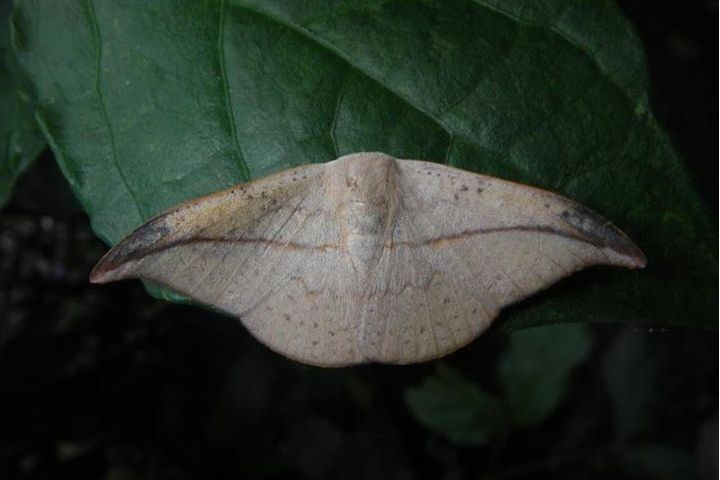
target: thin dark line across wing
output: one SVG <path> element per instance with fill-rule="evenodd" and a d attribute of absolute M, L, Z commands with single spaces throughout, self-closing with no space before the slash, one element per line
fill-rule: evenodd
<path fill-rule="evenodd" d="M 154 254 L 179 246 L 206 243 L 226 243 L 249 244 L 260 244 L 290 250 L 333 251 L 337 250 L 337 245 L 313 245 L 260 238 L 232 237 L 209 237 L 200 236 L 176 240 L 163 245 L 146 250 L 142 255 Z"/>
<path fill-rule="evenodd" d="M 393 243 L 389 248 L 394 248 L 400 246 L 414 247 L 425 246 L 439 246 L 443 244 L 464 239 L 469 237 L 486 234 L 512 232 L 520 232 L 537 233 L 553 235 L 564 237 L 586 243 L 593 244 L 589 240 L 577 235 L 549 227 L 539 226 L 516 225 L 512 226 L 488 228 L 471 229 L 456 233 L 433 238 L 416 241 L 408 240 Z"/>
<path fill-rule="evenodd" d="M 508 232 L 523 232 L 555 235 L 586 243 L 593 244 L 592 242 L 580 236 L 548 227 L 538 226 L 527 226 L 522 225 L 518 226 L 497 227 L 467 230 L 453 234 L 416 241 L 411 240 L 395 241 L 386 245 L 387 250 L 402 247 L 436 246 L 478 235 Z M 290 242 L 260 238 L 232 237 L 210 237 L 199 236 L 177 240 L 137 253 L 142 256 L 161 252 L 179 246 L 206 243 L 262 244 L 289 250 L 325 252 L 338 250 L 338 245 L 332 244 L 313 245 L 296 242 Z"/>

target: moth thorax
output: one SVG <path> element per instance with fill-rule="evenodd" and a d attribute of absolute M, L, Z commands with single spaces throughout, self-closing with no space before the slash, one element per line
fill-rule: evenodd
<path fill-rule="evenodd" d="M 399 196 L 398 185 L 398 167 L 393 158 L 380 154 L 367 154 L 361 157 L 350 156 L 340 159 L 327 170 L 324 176 L 324 191 L 330 203 L 334 205 L 335 218 L 341 237 L 341 249 L 351 257 L 358 268 L 360 262 L 365 268 L 380 258 L 387 235 L 392 231 Z"/>
<path fill-rule="evenodd" d="M 357 201 L 351 201 L 342 205 L 338 212 L 338 219 L 342 240 L 343 251 L 358 261 L 366 264 L 378 259 L 382 252 L 388 220 L 388 213 L 386 209 L 367 205 Z"/>

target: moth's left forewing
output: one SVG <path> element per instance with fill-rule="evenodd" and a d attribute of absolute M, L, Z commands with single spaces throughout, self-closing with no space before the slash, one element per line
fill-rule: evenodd
<path fill-rule="evenodd" d="M 353 297 L 345 264 L 339 260 L 338 233 L 322 180 L 325 164 L 304 166 L 182 204 L 159 215 L 135 231 L 111 250 L 95 267 L 92 281 L 102 282 L 128 278 L 147 279 L 239 318 L 252 334 L 272 349 L 298 361 L 325 366 L 337 366 L 363 361 L 357 349 Z"/>

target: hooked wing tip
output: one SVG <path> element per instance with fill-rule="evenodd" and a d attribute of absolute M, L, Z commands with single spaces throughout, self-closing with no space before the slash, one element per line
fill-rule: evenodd
<path fill-rule="evenodd" d="M 564 222 L 572 227 L 590 242 L 600 247 L 607 248 L 617 255 L 616 259 L 617 265 L 633 269 L 645 268 L 647 261 L 646 256 L 638 246 L 624 233 L 603 217 L 583 205 L 572 202 L 568 209 L 564 210 L 559 216 Z"/>
<path fill-rule="evenodd" d="M 647 264 L 647 259 L 642 250 L 627 238 L 627 243 L 613 247 L 617 252 L 629 258 L 631 262 L 627 267 L 633 269 L 643 269 Z"/>
<path fill-rule="evenodd" d="M 108 266 L 107 262 L 104 261 L 105 257 L 102 258 L 93 268 L 90 273 L 89 278 L 90 283 L 97 284 L 102 284 L 110 282 L 117 279 L 112 275 L 113 269 Z"/>
<path fill-rule="evenodd" d="M 630 241 L 630 247 L 628 250 L 627 254 L 635 263 L 631 268 L 644 268 L 647 264 L 647 258 L 643 252 L 639 247 Z"/>
<path fill-rule="evenodd" d="M 106 272 L 103 267 L 102 262 L 100 262 L 94 266 L 90 273 L 89 278 L 90 283 L 99 284 L 106 283 L 105 277 Z"/>
<path fill-rule="evenodd" d="M 155 248 L 170 233 L 170 229 L 165 220 L 164 215 L 160 215 L 143 225 L 131 233 L 104 255 L 91 271 L 89 279 L 91 283 L 100 284 L 127 278 L 131 276 L 134 265 Z"/>
<path fill-rule="evenodd" d="M 122 243 L 112 249 L 104 256 L 101 259 L 90 272 L 89 281 L 94 284 L 102 284 L 118 280 L 125 278 L 124 273 L 127 268 L 121 268 L 127 265 L 124 260 L 117 254 L 121 252 Z"/>

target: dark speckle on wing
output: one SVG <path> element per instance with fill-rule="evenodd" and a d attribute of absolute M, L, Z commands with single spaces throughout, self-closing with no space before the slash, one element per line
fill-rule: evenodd
<path fill-rule="evenodd" d="M 623 234 L 616 229 L 610 222 L 600 215 L 581 205 L 575 205 L 571 208 L 563 211 L 559 216 L 568 224 L 579 231 L 588 239 L 594 243 L 611 245 L 625 242 L 625 238 Z"/>

